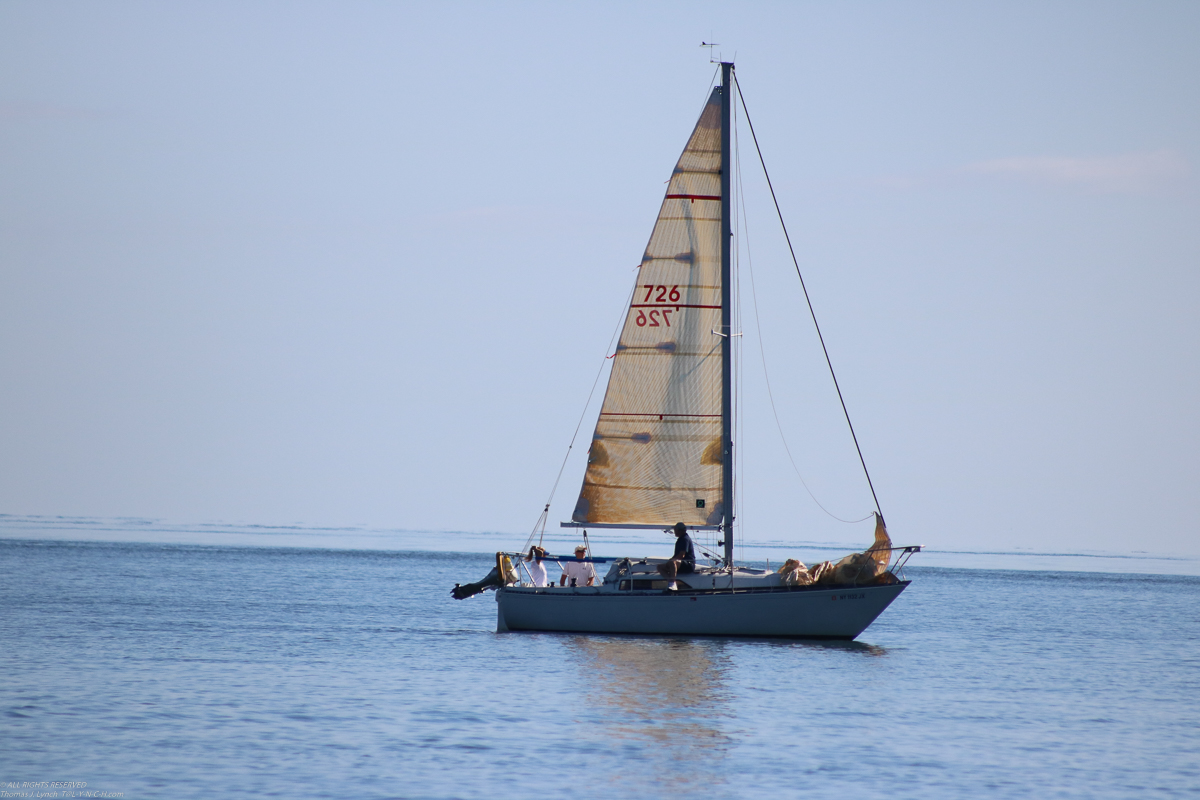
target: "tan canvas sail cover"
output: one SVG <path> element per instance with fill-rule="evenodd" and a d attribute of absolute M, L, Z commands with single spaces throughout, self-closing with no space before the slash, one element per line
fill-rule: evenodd
<path fill-rule="evenodd" d="M 883 517 L 877 512 L 875 518 L 876 524 L 874 541 L 871 548 L 866 551 L 878 565 L 880 573 L 886 569 L 890 561 L 892 544 Z"/>
<path fill-rule="evenodd" d="M 580 496 L 573 517 L 573 522 L 669 526 L 681 521 L 691 526 L 720 524 L 722 513 L 722 388 L 721 337 L 713 332 L 721 329 L 721 149 L 721 91 L 715 88 L 674 170 L 638 274 L 638 280 L 616 352 L 607 391 L 594 434 Z"/>

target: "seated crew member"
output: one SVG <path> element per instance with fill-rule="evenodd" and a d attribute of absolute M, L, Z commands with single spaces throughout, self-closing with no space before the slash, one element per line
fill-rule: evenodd
<path fill-rule="evenodd" d="M 583 561 L 586 555 L 586 546 L 581 544 L 575 548 L 575 560 L 566 562 L 563 566 L 563 572 L 560 578 L 560 586 L 566 585 L 573 586 L 593 586 L 596 574 L 592 563 Z"/>
<path fill-rule="evenodd" d="M 542 547 L 535 545 L 531 547 L 529 554 L 524 559 L 534 587 L 543 587 L 547 585 L 547 572 L 545 564 L 543 562 L 546 552 Z"/>
<path fill-rule="evenodd" d="M 668 591 L 677 591 L 676 578 L 678 574 L 689 574 L 695 572 L 695 555 L 692 541 L 683 522 L 679 522 L 672 529 L 677 538 L 672 558 L 657 567 L 658 572 L 669 580 Z"/>

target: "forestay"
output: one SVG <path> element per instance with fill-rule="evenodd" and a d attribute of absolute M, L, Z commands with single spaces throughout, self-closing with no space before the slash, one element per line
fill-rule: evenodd
<path fill-rule="evenodd" d="M 639 271 L 638 280 L 616 351 L 608 387 L 592 441 L 582 488 L 573 516 L 574 523 L 669 525 L 682 521 L 690 526 L 719 525 L 722 517 L 722 380 L 721 329 L 721 97 L 719 88 L 714 90 L 675 168 Z"/>

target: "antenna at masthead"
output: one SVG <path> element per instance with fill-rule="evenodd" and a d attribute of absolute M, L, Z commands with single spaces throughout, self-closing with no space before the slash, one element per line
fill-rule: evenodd
<path fill-rule="evenodd" d="M 720 46 L 719 43 L 713 43 L 702 41 L 700 46 L 709 48 L 710 54 L 710 63 L 716 63 L 712 56 L 712 47 Z"/>

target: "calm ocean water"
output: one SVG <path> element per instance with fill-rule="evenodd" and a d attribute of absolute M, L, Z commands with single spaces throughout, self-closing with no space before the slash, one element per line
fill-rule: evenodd
<path fill-rule="evenodd" d="M 448 596 L 452 584 L 481 578 L 493 560 L 482 554 L 48 541 L 0 540 L 0 782 L 85 781 L 87 790 L 140 798 L 284 797 L 435 798 L 595 795 L 628 798 L 707 796 L 1087 797 L 1197 797 L 1200 789 L 1200 577 L 914 567 L 913 584 L 856 643 L 829 643 L 496 633 L 492 594 L 457 603 Z"/>

